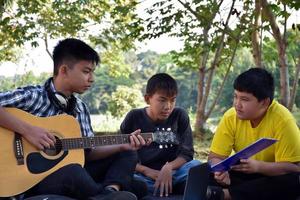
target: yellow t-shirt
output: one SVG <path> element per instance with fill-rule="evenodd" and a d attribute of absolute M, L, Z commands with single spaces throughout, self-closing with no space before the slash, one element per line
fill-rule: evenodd
<path fill-rule="evenodd" d="M 228 156 L 231 154 L 232 150 L 236 152 L 239 151 L 260 138 L 265 137 L 277 139 L 279 141 L 262 151 L 252 157 L 254 159 L 269 162 L 281 162 L 285 161 L 292 162 L 300 162 L 300 131 L 291 113 L 283 106 L 276 101 L 274 99 L 272 103 L 269 107 L 266 114 L 257 127 L 252 128 L 249 120 L 241 120 L 236 116 L 236 112 L 234 108 L 229 109 L 224 115 L 219 124 L 213 139 L 210 150 L 215 153 L 224 156 Z"/>

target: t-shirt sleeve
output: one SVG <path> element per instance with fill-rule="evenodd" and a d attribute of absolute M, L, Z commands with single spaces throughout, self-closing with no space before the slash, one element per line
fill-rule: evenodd
<path fill-rule="evenodd" d="M 279 141 L 275 144 L 275 150 L 276 148 L 275 155 L 275 161 L 278 162 L 299 162 L 300 160 L 300 132 L 294 119 L 290 117 L 290 119 L 283 121 L 282 122 L 277 124 L 276 131 L 277 129 L 278 137 Z"/>
<path fill-rule="evenodd" d="M 129 134 L 133 132 L 132 129 L 132 122 L 131 124 L 132 120 L 132 111 L 130 111 L 125 117 L 120 126 L 120 132 L 123 134 Z"/>
<path fill-rule="evenodd" d="M 181 116 L 178 123 L 178 133 L 181 134 L 180 139 L 179 154 L 177 155 L 183 158 L 187 161 L 188 161 L 192 160 L 194 155 L 193 140 L 189 117 L 187 113 L 183 110 L 181 110 Z"/>
<path fill-rule="evenodd" d="M 231 115 L 231 111 L 225 113 L 218 125 L 211 144 L 210 151 L 211 151 L 222 156 L 229 156 L 231 153 L 233 148 L 234 140 L 234 122 L 235 118 Z"/>

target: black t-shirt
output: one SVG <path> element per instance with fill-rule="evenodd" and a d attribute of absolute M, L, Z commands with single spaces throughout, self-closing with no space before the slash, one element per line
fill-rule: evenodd
<path fill-rule="evenodd" d="M 168 148 L 159 148 L 159 144 L 154 142 L 147 146 L 141 148 L 138 152 L 139 162 L 143 165 L 155 169 L 160 170 L 164 164 L 168 161 L 172 161 L 179 156 L 183 158 L 187 161 L 192 160 L 194 152 L 193 145 L 192 133 L 190 125 L 189 118 L 187 114 L 183 109 L 179 108 L 175 108 L 169 117 L 165 121 L 161 122 L 155 122 L 150 119 L 146 112 L 146 107 L 141 109 L 135 109 L 130 111 L 126 116 L 120 127 L 122 134 L 129 134 L 140 128 L 142 133 L 150 132 L 154 132 L 158 130 L 165 130 L 170 129 L 175 134 L 179 144 L 170 146 L 170 144 Z"/>

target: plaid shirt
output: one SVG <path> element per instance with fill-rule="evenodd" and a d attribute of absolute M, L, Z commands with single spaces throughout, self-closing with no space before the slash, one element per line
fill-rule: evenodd
<path fill-rule="evenodd" d="M 13 91 L 6 92 L 0 93 L 0 105 L 4 107 L 14 107 L 23 110 L 36 116 L 42 117 L 46 117 L 61 114 L 64 112 L 51 103 L 44 85 L 42 86 L 38 85 L 36 86 L 29 86 L 17 89 Z M 76 105 L 75 107 L 77 115 L 76 119 L 77 119 L 79 123 L 81 128 L 81 132 L 82 136 L 91 137 L 89 136 L 94 136 L 93 131 L 91 125 L 90 115 L 87 106 L 80 99 L 76 97 Z M 50 87 L 54 92 L 55 90 L 54 86 L 52 81 Z"/>

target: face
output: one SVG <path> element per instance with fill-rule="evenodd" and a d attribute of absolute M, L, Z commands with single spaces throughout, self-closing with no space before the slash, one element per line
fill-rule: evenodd
<path fill-rule="evenodd" d="M 158 91 L 153 94 L 154 95 L 148 96 L 150 95 L 145 95 L 145 100 L 149 106 L 147 109 L 147 113 L 152 120 L 155 121 L 161 121 L 165 120 L 169 117 L 173 110 L 175 106 L 176 100 L 176 95 L 172 96 L 168 96 L 166 92 L 162 91 Z"/>
<path fill-rule="evenodd" d="M 268 107 L 269 103 L 270 102 L 268 98 L 264 100 L 258 101 L 258 99 L 250 93 L 245 92 L 241 92 L 236 90 L 234 92 L 234 100 L 233 105 L 236 111 L 238 118 L 242 120 L 249 120 L 255 125 L 261 121 Z"/>
<path fill-rule="evenodd" d="M 92 63 L 94 62 L 82 60 L 75 63 L 72 68 L 66 67 L 65 72 L 65 79 L 68 90 L 68 91 L 81 94 L 85 92 L 85 91 L 89 89 L 94 81 L 94 75 L 95 65 Z"/>

